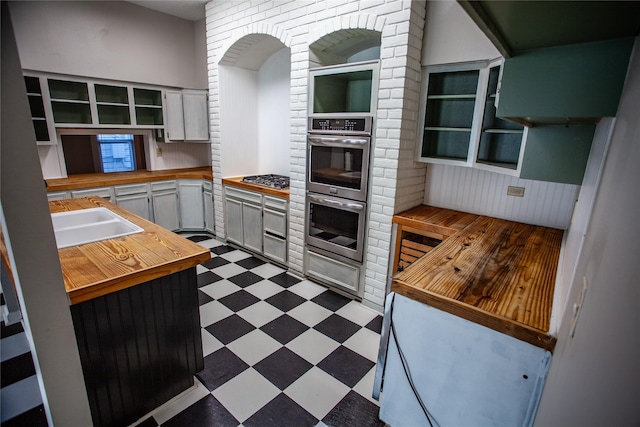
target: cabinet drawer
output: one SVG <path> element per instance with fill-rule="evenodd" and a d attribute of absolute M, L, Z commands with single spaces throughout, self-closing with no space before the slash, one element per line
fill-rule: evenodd
<path fill-rule="evenodd" d="M 360 269 L 356 266 L 333 259 L 311 251 L 306 251 L 306 273 L 310 276 L 322 282 L 344 288 L 351 293 L 358 292 L 360 275 Z"/>
<path fill-rule="evenodd" d="M 147 184 L 135 184 L 131 185 L 127 185 L 115 186 L 114 189 L 116 196 L 121 196 L 137 194 L 142 194 L 147 192 Z"/>
<path fill-rule="evenodd" d="M 259 193 L 244 190 L 233 187 L 225 186 L 225 196 L 241 200 L 247 202 L 258 204 L 262 204 L 262 195 Z"/>
<path fill-rule="evenodd" d="M 263 242 L 263 251 L 264 255 L 274 260 L 282 263 L 286 263 L 287 255 L 287 243 L 285 239 L 280 237 L 274 236 L 265 232 Z"/>
<path fill-rule="evenodd" d="M 203 187 L 205 191 L 212 191 L 212 182 L 208 180 L 203 180 Z"/>
<path fill-rule="evenodd" d="M 285 211 L 287 210 L 287 206 L 288 200 L 283 198 L 276 197 L 264 195 L 264 206 L 270 208 L 278 210 Z"/>
<path fill-rule="evenodd" d="M 177 189 L 177 182 L 174 180 L 170 181 L 151 182 L 151 189 L 153 192 L 158 191 L 169 190 L 173 190 Z"/>
<path fill-rule="evenodd" d="M 74 190 L 70 192 L 73 198 L 85 197 L 92 196 L 98 196 L 103 198 L 107 200 L 111 200 L 112 196 L 111 189 L 106 187 L 99 188 L 95 188 L 79 190 Z"/>
<path fill-rule="evenodd" d="M 274 211 L 265 207 L 263 210 L 263 221 L 264 231 L 285 238 L 287 235 L 287 214 L 283 212 Z"/>

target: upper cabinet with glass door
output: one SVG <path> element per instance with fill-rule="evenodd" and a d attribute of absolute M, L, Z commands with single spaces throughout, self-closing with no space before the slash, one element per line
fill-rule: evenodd
<path fill-rule="evenodd" d="M 417 156 L 419 161 L 482 168 L 517 175 L 523 150 L 524 139 L 526 132 L 521 125 L 514 124 L 495 117 L 495 104 L 498 93 L 500 72 L 500 63 L 491 64 L 486 61 L 460 64 L 426 67 L 421 105 L 420 139 Z"/>

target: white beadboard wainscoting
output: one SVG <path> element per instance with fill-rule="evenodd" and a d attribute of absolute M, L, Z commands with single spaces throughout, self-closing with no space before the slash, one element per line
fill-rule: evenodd
<path fill-rule="evenodd" d="M 581 186 L 522 179 L 506 175 L 471 168 L 443 165 L 429 164 L 427 168 L 424 203 L 429 205 L 496 217 L 536 225 L 565 229 L 569 227 L 575 203 Z M 507 186 L 525 187 L 524 197 L 507 196 Z"/>

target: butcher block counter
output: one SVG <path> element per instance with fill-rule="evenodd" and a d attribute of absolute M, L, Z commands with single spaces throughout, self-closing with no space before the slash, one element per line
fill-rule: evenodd
<path fill-rule="evenodd" d="M 398 226 L 398 241 L 404 230 L 439 237 L 443 240 L 393 277 L 391 289 L 396 293 L 511 336 L 552 352 L 557 339 L 549 334 L 549 329 L 555 282 L 563 233 L 562 230 L 537 226 L 429 206 L 419 206 L 394 216 L 393 222 Z"/>
<path fill-rule="evenodd" d="M 47 179 L 47 192 L 65 191 L 86 188 L 127 184 L 176 179 L 207 179 L 212 180 L 212 171 L 211 167 L 200 167 L 196 168 L 189 168 L 151 171 L 142 170 L 127 172 L 97 173 L 83 174 L 79 174 L 66 178 Z"/>
<path fill-rule="evenodd" d="M 209 250 L 155 224 L 139 217 L 97 196 L 91 197 L 49 201 L 51 213 L 99 207 L 105 207 L 145 230 L 141 233 L 59 249 L 59 256 L 66 289 L 71 304 L 76 304 L 102 296 L 187 269 L 209 260 L 211 255 Z"/>

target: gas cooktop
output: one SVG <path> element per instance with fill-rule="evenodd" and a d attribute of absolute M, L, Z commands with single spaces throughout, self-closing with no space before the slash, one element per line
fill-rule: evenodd
<path fill-rule="evenodd" d="M 247 176 L 243 178 L 243 182 L 255 184 L 278 189 L 289 189 L 289 177 L 280 175 L 272 174 L 267 174 L 265 175 L 261 175 Z"/>

